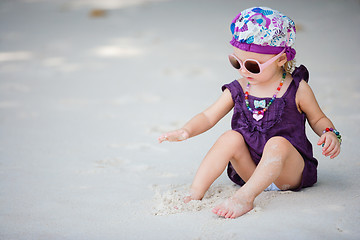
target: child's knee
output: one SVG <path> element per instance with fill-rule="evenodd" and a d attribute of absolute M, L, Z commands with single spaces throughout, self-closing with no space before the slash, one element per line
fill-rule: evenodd
<path fill-rule="evenodd" d="M 276 136 L 271 138 L 270 138 L 265 145 L 265 149 L 268 150 L 273 150 L 279 152 L 281 152 L 289 150 L 292 146 L 292 144 L 285 138 L 280 136 Z"/>
<path fill-rule="evenodd" d="M 238 146 L 240 145 L 244 145 L 245 143 L 243 136 L 238 132 L 233 130 L 228 130 L 230 131 L 226 131 L 220 138 L 221 139 L 224 141 L 225 141 L 230 145 L 234 145 Z"/>
<path fill-rule="evenodd" d="M 263 155 L 266 158 L 264 159 L 271 158 L 276 158 L 280 160 L 283 160 L 288 154 L 290 147 L 291 144 L 285 138 L 276 136 L 269 139 L 266 143 L 264 148 Z"/>

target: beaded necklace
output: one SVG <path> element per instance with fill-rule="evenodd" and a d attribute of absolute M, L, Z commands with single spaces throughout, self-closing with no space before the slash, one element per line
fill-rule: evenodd
<path fill-rule="evenodd" d="M 261 120 L 263 118 L 264 114 L 268 109 L 274 101 L 281 88 L 286 77 L 286 73 L 285 71 L 282 75 L 282 78 L 278 87 L 272 98 L 267 105 L 268 106 L 265 106 L 266 102 L 266 100 L 262 100 L 260 101 L 254 100 L 254 108 L 256 108 L 263 107 L 263 109 L 259 110 L 252 109 L 249 105 L 249 101 L 248 100 L 250 88 L 250 84 L 248 81 L 245 94 L 245 100 L 246 106 L 249 111 L 253 113 L 253 118 L 257 121 Z M 261 102 L 260 104 L 258 103 Z"/>

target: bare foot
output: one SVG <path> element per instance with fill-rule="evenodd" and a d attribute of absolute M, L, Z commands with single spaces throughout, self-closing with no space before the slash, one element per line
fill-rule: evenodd
<path fill-rule="evenodd" d="M 221 216 L 227 218 L 231 218 L 233 219 L 243 215 L 253 209 L 253 201 L 248 201 L 245 199 L 241 198 L 237 196 L 233 196 L 214 208 L 214 209 L 211 211 L 219 216 Z"/>

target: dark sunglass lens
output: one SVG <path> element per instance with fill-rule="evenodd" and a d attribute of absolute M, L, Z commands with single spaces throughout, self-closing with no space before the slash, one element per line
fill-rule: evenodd
<path fill-rule="evenodd" d="M 258 73 L 260 73 L 260 67 L 258 63 L 254 61 L 246 61 L 245 63 L 245 67 L 249 72 L 257 74 Z"/>
<path fill-rule="evenodd" d="M 229 57 L 230 62 L 235 69 L 240 69 L 240 67 L 241 67 L 239 62 L 232 56 Z"/>

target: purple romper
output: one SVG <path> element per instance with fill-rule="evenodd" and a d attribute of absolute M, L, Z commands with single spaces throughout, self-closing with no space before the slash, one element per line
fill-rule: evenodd
<path fill-rule="evenodd" d="M 303 78 L 307 83 L 309 76 L 308 70 L 302 65 L 296 68 L 292 74 L 293 80 L 284 95 L 280 98 L 276 98 L 264 115 L 263 119 L 257 121 L 253 118 L 252 114 L 247 108 L 245 102 L 245 95 L 241 86 L 237 80 L 223 86 L 221 90 L 229 89 L 231 93 L 234 104 L 233 116 L 231 124 L 232 129 L 242 134 L 247 145 L 251 156 L 257 166 L 261 158 L 265 144 L 271 138 L 275 136 L 281 136 L 288 140 L 297 150 L 303 158 L 305 163 L 300 186 L 292 191 L 298 191 L 303 188 L 312 186 L 317 180 L 317 168 L 318 162 L 313 156 L 312 146 L 305 134 L 305 125 L 306 117 L 305 113 L 299 113 L 295 100 L 296 93 L 300 82 Z M 236 172 L 230 162 L 227 171 L 229 177 L 232 181 L 241 186 L 245 183 Z M 254 108 L 253 104 L 254 100 L 261 100 L 263 99 L 249 95 L 249 103 L 251 108 Z M 269 102 L 271 98 L 266 98 L 266 102 Z"/>

